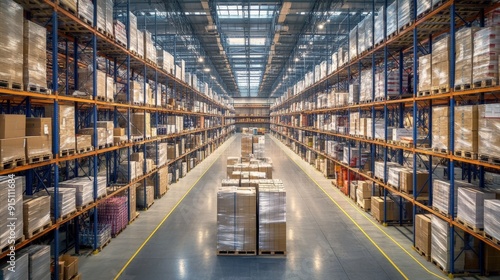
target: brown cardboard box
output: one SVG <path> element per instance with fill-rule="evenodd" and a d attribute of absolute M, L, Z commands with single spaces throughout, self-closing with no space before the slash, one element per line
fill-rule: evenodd
<path fill-rule="evenodd" d="M 76 144 L 77 150 L 79 150 L 85 148 L 92 147 L 92 136 L 90 135 L 77 135 L 77 140 Z"/>
<path fill-rule="evenodd" d="M 413 170 L 403 169 L 400 173 L 400 190 L 405 193 L 412 194 L 414 190 L 413 185 Z M 429 175 L 427 171 L 417 171 L 417 187 L 416 189 L 420 197 L 420 194 L 427 194 L 430 182 L 427 182 L 429 177 Z"/>
<path fill-rule="evenodd" d="M 51 140 L 52 139 L 47 136 L 28 136 L 30 137 L 25 137 L 26 144 L 25 148 L 26 158 L 31 158 L 35 157 L 48 155 L 52 154 L 52 145 Z"/>
<path fill-rule="evenodd" d="M 76 140 L 75 130 L 75 107 L 72 105 L 59 105 L 59 135 L 60 151 L 74 150 L 76 146 L 75 144 Z M 54 114 L 54 105 L 49 105 L 45 107 L 45 111 L 46 117 L 50 117 L 53 118 Z"/>
<path fill-rule="evenodd" d="M 138 153 L 132 153 L 130 157 L 130 160 L 133 161 L 141 162 L 144 161 L 144 153 L 140 152 L 136 152 Z"/>
<path fill-rule="evenodd" d="M 78 273 L 78 257 L 74 257 L 67 254 L 61 256 L 59 260 L 64 262 L 64 280 L 69 280 Z"/>
<path fill-rule="evenodd" d="M 22 137 L 26 136 L 26 115 L 10 114 L 0 114 L 0 139 L 4 139 Z"/>
<path fill-rule="evenodd" d="M 455 151 L 465 151 L 475 153 L 477 153 L 478 147 L 478 109 L 477 105 L 472 105 L 468 106 L 459 106 L 455 107 L 455 120 L 454 125 L 455 131 L 455 135 L 454 139 L 455 143 Z"/>
<path fill-rule="evenodd" d="M 368 199 L 371 198 L 372 194 L 372 186 L 371 182 L 363 181 L 358 181 L 358 194 L 360 194 L 363 196 L 360 198 L 364 199 Z"/>
<path fill-rule="evenodd" d="M 151 132 L 150 113 L 134 113 L 133 115 L 132 113 L 131 130 L 131 134 L 146 137 L 151 137 Z"/>
<path fill-rule="evenodd" d="M 371 212 L 373 217 L 380 222 L 384 221 L 384 201 L 383 197 L 371 197 Z M 386 206 L 387 212 L 386 217 L 386 221 L 394 221 L 399 220 L 399 205 L 394 202 L 393 200 L 388 197 L 386 200 Z M 412 213 L 412 204 L 408 202 L 404 203 L 403 201 L 403 206 L 404 208 L 402 220 L 410 220 L 413 218 Z"/>
<path fill-rule="evenodd" d="M 125 134 L 125 128 L 114 128 L 113 131 L 113 135 L 116 136 L 124 136 Z"/>
<path fill-rule="evenodd" d="M 427 257 L 430 257 L 431 253 L 431 218 L 424 214 L 416 214 L 415 217 L 415 247 Z"/>
<path fill-rule="evenodd" d="M 52 118 L 26 118 L 26 136 L 47 136 L 52 137 Z"/>
<path fill-rule="evenodd" d="M 26 158 L 25 147 L 25 141 L 24 137 L 22 138 L 18 138 L 0 139 L 0 162 L 5 163 L 14 160 L 20 159 L 24 159 Z"/>
<path fill-rule="evenodd" d="M 107 132 L 105 128 L 97 127 L 97 142 L 98 142 L 97 146 L 105 146 L 107 143 Z M 92 128 L 83 128 L 79 130 L 79 133 L 83 135 L 91 135 L 93 138 L 94 130 L 93 128 Z"/>

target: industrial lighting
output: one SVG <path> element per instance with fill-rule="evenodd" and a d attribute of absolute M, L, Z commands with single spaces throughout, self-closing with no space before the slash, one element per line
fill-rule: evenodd
<path fill-rule="evenodd" d="M 200 56 L 198 59 L 198 62 L 202 63 L 203 61 L 204 63 L 204 58 Z"/>
<path fill-rule="evenodd" d="M 289 66 L 288 71 L 292 71 L 292 70 Z"/>
<path fill-rule="evenodd" d="M 322 23 L 321 23 L 318 25 L 318 29 L 322 30 L 324 28 L 324 24 Z"/>
<path fill-rule="evenodd" d="M 299 60 L 299 58 L 297 56 L 295 59 L 295 62 L 298 62 Z"/>
<path fill-rule="evenodd" d="M 311 41 L 309 41 L 309 45 L 312 45 L 314 43 Z"/>
<path fill-rule="evenodd" d="M 205 72 L 210 72 L 210 68 L 207 67 L 202 70 Z"/>

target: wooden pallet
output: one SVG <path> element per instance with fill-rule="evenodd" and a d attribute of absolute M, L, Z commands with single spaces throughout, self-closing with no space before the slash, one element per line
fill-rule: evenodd
<path fill-rule="evenodd" d="M 81 211 L 94 202 L 92 201 L 89 202 L 84 205 L 76 206 L 77 211 Z"/>
<path fill-rule="evenodd" d="M 72 97 L 74 97 L 82 99 L 93 100 L 93 96 L 91 95 L 72 95 Z"/>
<path fill-rule="evenodd" d="M 499 165 L 500 163 L 500 158 L 491 156 L 489 155 L 479 155 L 478 157 L 480 161 L 485 162 L 491 163 L 492 164 Z"/>
<path fill-rule="evenodd" d="M 86 18 L 81 15 L 78 15 L 78 18 L 82 21 L 90 26 L 94 25 L 92 24 L 94 23 L 90 20 Z"/>
<path fill-rule="evenodd" d="M 432 87 L 431 93 L 434 95 L 437 94 L 441 94 L 446 93 L 450 91 L 450 87 L 447 85 L 445 86 Z"/>
<path fill-rule="evenodd" d="M 499 240 L 485 232 L 483 232 L 483 236 L 488 240 L 493 243 L 497 245 L 500 245 L 500 240 Z"/>
<path fill-rule="evenodd" d="M 94 146 L 89 146 L 87 147 L 81 147 L 77 149 L 77 153 L 80 154 L 86 153 L 94 150 L 93 147 Z"/>
<path fill-rule="evenodd" d="M 432 206 L 432 209 L 437 212 L 444 216 L 448 217 L 450 216 L 449 214 L 445 212 L 440 209 L 436 208 L 437 207 Z"/>
<path fill-rule="evenodd" d="M 17 158 L 19 159 L 14 159 L 4 162 L 0 163 L 0 170 L 12 169 L 18 166 L 26 165 L 26 159 L 24 158 Z"/>
<path fill-rule="evenodd" d="M 428 96 L 432 93 L 431 92 L 430 90 L 421 90 L 423 91 L 418 91 L 417 94 L 418 97 L 424 96 Z"/>
<path fill-rule="evenodd" d="M 154 203 L 154 202 L 153 200 L 150 204 L 145 207 L 136 207 L 140 210 L 145 211 L 149 209 Z"/>
<path fill-rule="evenodd" d="M 472 87 L 470 83 L 467 84 L 455 85 L 454 90 L 457 91 L 463 91 L 472 89 Z"/>
<path fill-rule="evenodd" d="M 445 268 L 442 266 L 435 260 L 431 257 L 431 263 L 432 263 L 438 267 L 443 273 L 448 274 L 449 272 L 447 268 Z"/>
<path fill-rule="evenodd" d="M 357 201 L 356 200 L 356 204 L 359 205 L 357 206 L 366 212 L 370 211 L 371 209 L 370 208 L 366 209 L 365 209 L 362 204 Z"/>
<path fill-rule="evenodd" d="M 484 232 L 484 228 L 478 228 L 472 225 L 471 225 L 465 221 L 457 217 L 456 220 L 461 224 L 468 228 L 470 230 L 476 233 L 481 234 Z"/>
<path fill-rule="evenodd" d="M 38 85 L 34 85 L 26 84 L 25 86 L 24 84 L 25 91 L 31 92 L 35 92 L 43 94 L 51 94 L 51 90 L 45 87 L 42 87 Z"/>
<path fill-rule="evenodd" d="M 448 154 L 448 150 L 447 149 L 435 148 L 431 148 L 430 150 L 437 153 Z"/>
<path fill-rule="evenodd" d="M 60 217 L 59 218 L 54 221 L 56 222 L 61 222 L 61 221 L 66 219 L 75 214 L 76 212 L 77 214 L 77 210 L 76 210 L 72 211 L 72 212 Z"/>
<path fill-rule="evenodd" d="M 34 237 L 36 235 L 44 231 L 50 227 L 52 226 L 52 222 L 50 220 L 47 224 L 43 225 L 40 227 L 26 234 L 26 238 L 30 239 Z"/>
<path fill-rule="evenodd" d="M 99 246 L 98 246 L 96 250 L 100 251 L 99 252 L 103 250 L 109 243 L 110 245 L 111 239 L 108 239 L 108 240 Z"/>
<path fill-rule="evenodd" d="M 27 159 L 28 164 L 32 164 L 46 161 L 50 161 L 52 159 L 53 155 L 51 154 L 44 154 L 46 155 L 41 155 L 30 157 L 29 156 L 28 161 Z"/>
<path fill-rule="evenodd" d="M 266 250 L 259 250 L 258 253 L 260 255 L 286 255 L 286 251 L 282 251 Z"/>
<path fill-rule="evenodd" d="M 115 43 L 116 43 L 121 46 L 125 48 L 126 48 L 126 44 L 123 42 L 119 40 L 115 37 Z"/>
<path fill-rule="evenodd" d="M 22 84 L 20 83 L 15 82 L 8 80 L 0 80 L 0 88 L 5 88 L 13 90 L 23 90 Z"/>
<path fill-rule="evenodd" d="M 473 83 L 473 88 L 482 88 L 496 86 L 498 84 L 496 80 L 494 79 L 485 79 L 487 80 L 478 81 Z"/>
<path fill-rule="evenodd" d="M 411 19 L 410 21 L 398 29 L 398 34 L 405 30 L 407 28 L 411 26 L 412 22 Z"/>
<path fill-rule="evenodd" d="M 237 256 L 237 255 L 241 256 L 246 255 L 246 256 L 251 255 L 256 255 L 256 250 L 217 250 L 216 254 L 220 256 Z"/>
<path fill-rule="evenodd" d="M 115 238 L 122 232 L 126 229 L 126 226 L 124 227 L 114 234 L 110 235 L 113 237 L 111 238 Z"/>
<path fill-rule="evenodd" d="M 2 248 L 1 247 L 0 253 L 4 253 L 5 252 L 10 251 L 10 248 L 13 244 L 9 244 L 7 245 Z M 25 237 L 23 234 L 20 238 L 16 239 L 14 244 L 19 244 L 20 243 L 24 241 L 25 241 Z"/>
<path fill-rule="evenodd" d="M 137 220 L 140 215 L 139 211 L 138 213 L 137 211 L 135 216 L 136 217 L 134 217 L 130 220 L 128 224 L 130 225 L 132 223 L 136 220 Z"/>
<path fill-rule="evenodd" d="M 415 246 L 412 248 L 418 253 L 425 258 L 426 258 L 427 261 L 431 261 L 431 257 L 430 254 L 426 253 L 419 248 Z"/>
<path fill-rule="evenodd" d="M 64 149 L 59 152 L 59 157 L 64 157 L 74 155 L 76 154 L 76 150 L 74 149 Z"/>
<path fill-rule="evenodd" d="M 75 15 L 77 15 L 75 7 L 73 7 L 68 5 L 63 1 L 57 1 L 57 4 L 66 10 L 74 14 Z"/>
<path fill-rule="evenodd" d="M 108 148 L 113 146 L 113 144 L 109 143 L 107 143 L 103 145 L 100 145 L 99 144 L 98 149 L 103 149 Z"/>
<path fill-rule="evenodd" d="M 478 158 L 478 154 L 473 152 L 465 151 L 454 151 L 454 155 L 459 157 L 466 158 L 470 159 L 475 160 Z"/>

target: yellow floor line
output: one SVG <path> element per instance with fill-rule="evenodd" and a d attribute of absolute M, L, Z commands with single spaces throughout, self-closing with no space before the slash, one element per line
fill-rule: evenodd
<path fill-rule="evenodd" d="M 222 151 L 220 153 L 201 175 L 181 198 L 174 206 L 171 210 L 162 220 L 158 225 L 148 237 L 130 258 L 118 273 L 113 280 L 117 280 L 122 274 L 138 254 L 149 241 L 158 230 L 168 218 L 176 209 L 178 206 L 185 198 L 191 191 L 194 187 L 219 158 L 221 157 L 223 153 L 234 140 L 235 139 L 233 139 L 230 144 L 228 141 L 228 146 Z"/>
<path fill-rule="evenodd" d="M 290 159 L 322 190 L 330 199 L 358 228 L 386 258 L 402 275 L 405 279 L 409 279 L 407 277 L 399 268 L 385 253 L 376 243 L 362 228 L 337 202 L 334 198 L 329 195 L 326 191 L 315 179 L 311 177 L 307 171 L 303 169 L 301 165 L 297 162 L 286 152 L 285 152 Z M 370 221 L 373 224 L 389 238 L 393 242 L 402 250 L 407 254 L 428 273 L 440 279 L 446 280 L 447 279 L 429 270 L 409 252 L 400 244 L 395 240 L 385 231 L 378 225 L 372 220 L 367 218 L 364 213 L 360 211 L 357 207 L 353 207 L 359 212 L 362 213 L 366 220 Z M 275 139 L 273 136 L 273 140 L 277 143 L 282 143 Z M 347 201 L 353 206 L 352 202 L 351 202 L 344 198 Z"/>

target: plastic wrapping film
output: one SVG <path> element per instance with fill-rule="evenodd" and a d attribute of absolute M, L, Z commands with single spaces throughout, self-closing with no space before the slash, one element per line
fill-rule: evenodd
<path fill-rule="evenodd" d="M 357 25 L 357 53 L 360 54 L 364 51 L 366 50 L 365 41 L 366 32 L 365 29 L 366 26 L 365 19 L 362 19 Z"/>
<path fill-rule="evenodd" d="M 92 142 L 92 135 L 77 135 L 76 138 L 76 148 L 79 152 L 82 149 L 90 147 L 93 147 Z"/>
<path fill-rule="evenodd" d="M 375 81 L 375 98 L 385 99 L 385 89 L 386 83 L 387 85 L 387 96 L 389 97 L 398 95 L 402 93 L 408 93 L 408 87 L 406 86 L 408 82 L 408 75 L 403 75 L 403 87 L 404 88 L 400 89 L 399 84 L 399 70 L 395 69 L 389 69 L 387 73 L 387 83 L 385 81 L 385 74 L 381 68 L 376 72 Z"/>
<path fill-rule="evenodd" d="M 436 208 L 440 211 L 446 214 L 450 214 L 449 209 L 450 186 L 450 182 L 448 181 L 433 179 L 433 199 L 432 206 Z M 453 206 L 455 216 L 457 212 L 457 207 L 458 187 L 474 187 L 474 185 L 464 181 L 458 180 L 454 180 L 454 188 L 453 192 L 454 196 L 454 204 Z"/>
<path fill-rule="evenodd" d="M 387 36 L 389 36 L 396 32 L 397 30 L 398 19 L 397 12 L 397 1 L 394 1 L 393 3 L 388 6 L 386 11 L 387 15 L 387 19 L 386 28 Z"/>
<path fill-rule="evenodd" d="M 114 20 L 113 25 L 114 31 L 114 35 L 116 39 L 117 40 L 121 43 L 125 45 L 127 45 L 126 28 L 125 24 L 119 20 Z"/>
<path fill-rule="evenodd" d="M 256 218 L 257 211 L 256 190 L 252 187 L 239 188 L 235 187 L 219 187 L 217 194 L 217 251 L 255 251 L 257 247 L 256 245 L 257 235 L 257 216 Z"/>
<path fill-rule="evenodd" d="M 78 4 L 77 2 L 78 8 L 78 15 L 82 18 L 86 20 L 88 22 L 90 22 L 90 25 L 93 25 L 93 21 L 94 7 L 93 2 L 89 0 L 78 0 Z"/>
<path fill-rule="evenodd" d="M 485 172 L 484 175 L 484 188 L 488 190 L 496 193 L 500 193 L 500 174 L 489 172 Z"/>
<path fill-rule="evenodd" d="M 140 30 L 137 30 L 137 52 L 139 56 L 144 58 L 145 49 L 144 46 L 144 32 Z"/>
<path fill-rule="evenodd" d="M 484 202 L 484 232 L 497 240 L 500 240 L 500 200 L 496 199 L 486 199 Z"/>
<path fill-rule="evenodd" d="M 431 259 L 437 263 L 446 270 L 449 271 L 449 266 L 451 261 L 454 261 L 454 267 L 456 272 L 463 271 L 464 267 L 464 262 L 465 254 L 461 252 L 464 246 L 464 242 L 462 238 L 457 236 L 454 240 L 455 240 L 455 244 L 451 244 L 451 239 L 449 226 L 447 221 L 442 220 L 438 217 L 432 214 L 431 219 Z M 449 251 L 452 245 L 455 249 L 455 256 L 451 260 Z M 455 231 L 460 231 L 459 229 L 455 228 Z"/>
<path fill-rule="evenodd" d="M 97 237 L 97 245 L 98 247 L 102 246 L 108 242 L 111 238 L 111 226 L 107 224 L 98 224 Z M 80 230 L 79 235 L 79 240 L 81 245 L 88 247 L 93 247 L 94 245 L 94 237 L 93 226 L 92 224 L 89 228 L 85 228 Z"/>
<path fill-rule="evenodd" d="M 113 133 L 114 125 L 113 121 L 97 121 L 97 127 L 100 128 L 104 128 L 105 130 L 105 136 L 104 134 L 106 144 L 113 144 Z"/>
<path fill-rule="evenodd" d="M 50 202 L 51 204 L 50 196 L 44 195 L 45 196 L 33 197 L 26 197 L 23 201 L 23 217 L 24 233 L 26 237 L 33 235 L 34 231 L 43 227 L 51 222 L 50 209 Z"/>
<path fill-rule="evenodd" d="M 242 134 L 241 141 L 241 156 L 244 157 L 249 157 L 252 152 L 252 135 L 250 134 Z"/>
<path fill-rule="evenodd" d="M 127 196 L 117 196 L 108 198 L 98 206 L 98 220 L 103 224 L 107 224 L 111 226 L 111 235 L 114 236 L 121 232 L 128 224 L 128 201 Z M 132 204 L 136 202 L 131 202 Z"/>
<path fill-rule="evenodd" d="M 13 272 L 11 269 L 11 265 L 6 261 L 0 267 L 0 280 L 22 280 L 29 279 L 29 256 L 25 251 L 24 253 L 20 252 L 16 252 L 15 261 L 15 269 Z"/>
<path fill-rule="evenodd" d="M 106 31 L 106 1 L 108 0 L 100 0 L 95 2 L 97 2 L 96 9 L 97 7 L 97 21 L 96 25 L 99 31 L 103 32 Z"/>
<path fill-rule="evenodd" d="M 93 96 L 93 73 L 92 69 L 78 69 L 78 78 L 79 82 L 78 89 L 72 94 L 77 96 L 81 95 L 86 96 Z M 96 96 L 104 98 L 106 97 L 106 74 L 101 71 L 97 71 L 97 75 Z"/>
<path fill-rule="evenodd" d="M 359 125 L 360 113 L 358 112 L 352 112 L 350 113 L 349 124 L 349 135 L 358 135 Z"/>
<path fill-rule="evenodd" d="M 498 78 L 499 72 L 498 70 L 500 50 L 500 26 L 490 27 L 479 29 L 474 35 L 473 81 L 474 83 L 488 80 L 492 80 L 494 84 L 498 85 Z"/>
<path fill-rule="evenodd" d="M 384 15 L 385 7 L 383 6 L 377 11 L 377 15 L 375 17 L 374 36 L 374 45 L 376 45 L 380 43 L 384 40 L 384 32 L 385 28 Z"/>
<path fill-rule="evenodd" d="M 475 105 L 471 105 L 467 106 L 456 106 L 455 109 L 454 136 L 455 146 L 455 151 L 465 151 L 475 153 L 477 153 L 478 145 L 478 107 Z"/>
<path fill-rule="evenodd" d="M 93 177 L 79 177 L 68 180 L 59 183 L 59 187 L 62 188 L 74 189 L 75 191 L 76 206 L 81 207 L 86 205 L 94 201 L 93 196 L 94 182 Z M 98 188 L 97 189 L 97 196 L 100 197 L 106 195 L 106 177 L 102 176 L 98 176 L 97 183 Z"/>
<path fill-rule="evenodd" d="M 478 105 L 478 154 L 483 155 L 490 156 L 498 158 L 500 157 L 500 137 L 497 136 L 500 135 L 500 103 L 490 104 Z"/>
<path fill-rule="evenodd" d="M 28 262 L 29 279 L 38 280 L 51 280 L 51 249 L 50 245 L 30 245 L 30 246 L 21 250 L 19 254 L 28 254 L 29 261 Z"/>
<path fill-rule="evenodd" d="M 76 189 L 68 188 L 58 188 L 58 203 L 57 208 L 59 217 L 63 217 L 76 211 Z M 47 189 L 48 194 L 49 193 L 51 197 L 51 201 L 54 201 L 55 197 L 54 188 L 52 187 Z M 54 217 L 54 203 L 51 203 L 51 216 Z"/>
<path fill-rule="evenodd" d="M 360 85 L 358 84 L 350 84 L 349 87 L 349 95 L 348 100 L 349 104 L 356 104 L 359 102 L 360 92 Z"/>
<path fill-rule="evenodd" d="M 16 218 L 16 223 L 15 234 L 14 238 L 17 242 L 23 235 L 23 192 L 25 189 L 25 176 L 15 176 L 13 180 L 7 176 L 0 176 L 0 199 L 5 202 L 0 204 L 0 248 L 4 248 L 9 245 L 14 245 L 9 243 L 10 235 L 10 230 L 8 227 L 9 219 L 12 218 Z M 15 217 L 9 215 L 9 203 L 5 203 L 12 198 L 13 189 L 11 189 L 9 185 L 13 184 L 14 182 L 15 188 L 15 201 L 14 205 L 10 205 L 15 207 Z"/>
<path fill-rule="evenodd" d="M 107 76 L 106 79 L 106 91 L 105 93 L 106 101 L 115 99 L 114 98 L 115 92 L 115 85 L 113 77 L 109 76 Z"/>
<path fill-rule="evenodd" d="M 166 143 L 158 143 L 158 166 L 162 166 L 167 164 L 167 156 L 168 144 Z M 146 145 L 146 157 L 152 159 L 156 160 L 156 144 L 154 143 L 149 143 L 147 144 Z"/>
<path fill-rule="evenodd" d="M 372 99 L 372 88 L 373 74 L 371 69 L 367 70 L 363 70 L 361 73 L 360 91 L 360 95 L 359 100 L 362 101 L 371 101 Z"/>
<path fill-rule="evenodd" d="M 107 132 L 105 128 L 102 128 L 98 127 L 96 131 L 97 135 L 97 145 L 93 145 L 97 147 L 101 146 L 101 147 L 106 145 L 107 136 Z M 86 135 L 91 135 L 93 138 L 94 132 L 94 128 L 81 128 L 83 129 L 79 129 L 79 134 Z"/>
<path fill-rule="evenodd" d="M 105 19 L 105 29 L 107 33 L 113 35 L 113 0 L 100 0 L 100 2 L 105 2 L 105 9 L 104 13 Z"/>
<path fill-rule="evenodd" d="M 138 34 L 137 25 L 137 18 L 131 11 L 129 14 L 129 21 L 130 37 L 129 47 L 130 51 L 137 52 L 138 52 L 138 42 L 137 38 Z"/>
<path fill-rule="evenodd" d="M 472 27 L 473 28 L 466 27 L 468 28 L 463 28 L 458 31 L 455 36 L 456 40 L 455 53 L 455 85 L 472 85 L 473 50 L 474 40 L 474 35 L 480 28 Z"/>
<path fill-rule="evenodd" d="M 485 26 L 487 27 L 492 26 L 496 26 L 500 25 L 500 9 L 498 8 L 496 8 L 486 14 L 485 15 Z"/>
<path fill-rule="evenodd" d="M 418 90 L 421 91 L 429 91 L 431 90 L 432 78 L 432 54 L 428 54 L 419 57 L 418 66 Z"/>
<path fill-rule="evenodd" d="M 432 6 L 431 0 L 420 0 L 418 1 L 417 2 L 417 17 L 426 12 L 430 10 Z"/>
<path fill-rule="evenodd" d="M 375 135 L 373 135 L 373 131 L 372 126 L 373 119 L 368 117 L 367 121 L 367 125 L 366 123 L 367 129 L 366 136 L 369 137 L 376 139 L 384 139 L 385 137 L 385 124 L 383 123 L 383 119 L 376 119 L 375 124 Z M 388 135 L 392 135 L 392 131 L 388 129 Z"/>
<path fill-rule="evenodd" d="M 0 81 L 5 81 L 9 83 L 16 83 L 22 90 L 23 76 L 23 14 L 23 8 L 18 4 L 10 0 L 0 0 L 0 5 L 2 8 L 0 11 L 0 17 L 2 20 L 0 23 L 0 32 L 4 39 L 0 41 L 0 59 L 1 63 L 0 72 Z"/>
<path fill-rule="evenodd" d="M 355 26 L 349 33 L 349 54 L 348 52 L 349 61 L 351 61 L 357 57 L 358 53 L 357 50 L 358 52 L 357 42 L 358 26 Z"/>
<path fill-rule="evenodd" d="M 449 146 L 449 107 L 445 106 L 441 107 L 432 107 L 432 148 L 448 150 Z"/>
<path fill-rule="evenodd" d="M 23 72 L 25 90 L 27 86 L 35 86 L 43 88 L 47 88 L 47 80 L 46 71 L 47 67 L 46 48 L 46 29 L 30 21 L 26 20 L 24 22 L 24 42 L 23 46 L 24 56 L 24 74 Z"/>
<path fill-rule="evenodd" d="M 471 227 L 474 227 L 481 230 L 484 226 L 484 203 L 485 199 L 495 199 L 495 193 L 485 192 L 479 189 L 475 188 L 462 187 L 458 189 L 457 216 L 457 218 L 466 223 Z"/>
<path fill-rule="evenodd" d="M 286 192 L 284 186 L 280 183 L 275 181 L 273 184 L 259 184 L 258 200 L 259 202 L 258 208 L 259 218 L 258 217 L 259 232 L 259 251 L 286 251 Z"/>
<path fill-rule="evenodd" d="M 367 50 L 373 47 L 373 15 L 371 12 L 370 14 L 366 16 L 364 20 L 365 24 L 365 36 L 364 34 L 365 39 L 364 42 L 365 50 Z"/>
<path fill-rule="evenodd" d="M 136 206 L 140 208 L 144 208 L 148 207 L 153 203 L 154 199 L 154 186 L 150 185 L 145 186 L 145 187 L 142 185 L 137 188 L 136 193 L 137 198 L 136 205 Z M 145 192 L 146 194 L 143 193 Z"/>
<path fill-rule="evenodd" d="M 384 179 L 384 162 L 380 161 L 376 161 L 375 164 L 375 168 L 374 173 L 376 178 Z M 392 167 L 403 167 L 399 164 L 394 162 L 387 162 L 387 167 L 388 169 Z M 389 173 L 389 171 L 387 172 Z M 389 174 L 387 175 L 389 176 Z"/>
<path fill-rule="evenodd" d="M 140 113 L 134 113 L 132 114 L 131 127 L 131 134 L 136 136 L 147 137 L 145 138 L 151 137 L 151 122 L 150 113 L 138 112 Z"/>
<path fill-rule="evenodd" d="M 186 176 L 187 174 L 187 162 L 183 161 L 181 165 L 181 176 L 182 178 Z"/>
<path fill-rule="evenodd" d="M 157 63 L 157 52 L 155 46 L 154 46 L 151 33 L 148 31 L 146 30 L 142 33 L 144 33 L 144 42 L 145 58 L 155 63 Z"/>
<path fill-rule="evenodd" d="M 392 128 L 392 140 L 395 141 L 401 141 L 403 137 L 412 138 L 413 138 L 413 130 L 410 128 L 394 128 L 396 127 Z M 389 134 L 388 137 L 390 137 Z"/>
<path fill-rule="evenodd" d="M 390 186 L 391 185 L 397 189 L 399 189 L 400 185 L 400 174 L 401 172 L 406 170 L 406 168 L 399 166 L 392 166 L 394 167 L 389 167 L 388 170 L 387 175 L 388 173 L 388 178 L 387 182 Z"/>
<path fill-rule="evenodd" d="M 397 5 L 398 15 L 397 13 L 398 19 L 398 30 L 402 29 L 410 23 L 412 13 L 413 9 L 412 8 L 413 4 L 408 0 L 397 0 Z"/>

